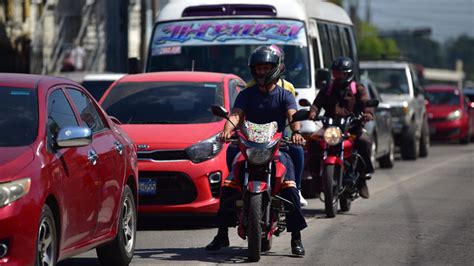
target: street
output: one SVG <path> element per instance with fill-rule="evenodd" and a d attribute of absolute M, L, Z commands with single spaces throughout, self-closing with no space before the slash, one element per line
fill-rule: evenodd
<path fill-rule="evenodd" d="M 464 146 L 457 144 L 433 144 L 428 157 L 412 161 L 397 160 L 393 169 L 387 170 L 378 169 L 369 184 L 371 196 L 368 200 L 358 199 L 353 203 L 351 211 L 347 213 L 340 213 L 333 219 L 325 218 L 323 204 L 317 199 L 309 199 L 309 206 L 303 209 L 309 226 L 302 233 L 306 254 L 304 258 L 292 257 L 290 247 L 290 233 L 285 233 L 274 239 L 271 251 L 263 254 L 259 263 L 266 264 L 288 265 L 292 264 L 323 265 L 473 265 L 474 255 L 474 144 Z M 140 222 L 134 259 L 130 265 L 207 264 L 225 264 L 246 263 L 246 242 L 238 237 L 235 229 L 230 230 L 231 247 L 225 248 L 218 252 L 206 252 L 203 247 L 211 241 L 217 231 L 210 218 L 156 218 Z M 60 266 L 88 265 L 99 265 L 94 250 L 59 263 Z"/>

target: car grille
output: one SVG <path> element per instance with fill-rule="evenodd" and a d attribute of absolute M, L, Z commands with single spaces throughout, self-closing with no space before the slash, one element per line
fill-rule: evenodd
<path fill-rule="evenodd" d="M 159 161 L 180 160 L 189 160 L 187 153 L 183 150 L 157 150 L 155 151 L 139 151 L 137 154 L 138 159 L 141 160 L 149 160 Z"/>
<path fill-rule="evenodd" d="M 139 204 L 144 205 L 170 205 L 187 204 L 193 202 L 197 196 L 197 190 L 193 182 L 189 176 L 185 174 L 177 172 L 162 172 L 144 171 L 139 173 L 139 178 L 152 179 L 156 181 L 156 195 L 140 195 L 139 200 Z"/>
<path fill-rule="evenodd" d="M 431 118 L 430 117 L 429 122 L 434 123 L 436 123 L 448 121 L 449 120 L 445 117 L 440 117 L 442 118 Z"/>

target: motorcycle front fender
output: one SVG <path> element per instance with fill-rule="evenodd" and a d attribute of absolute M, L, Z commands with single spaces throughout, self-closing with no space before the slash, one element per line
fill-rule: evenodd
<path fill-rule="evenodd" d="M 251 193 L 262 193 L 267 191 L 268 189 L 268 184 L 267 182 L 259 181 L 249 181 L 247 185 L 246 190 Z"/>
<path fill-rule="evenodd" d="M 335 165 L 342 166 L 343 162 L 342 161 L 339 157 L 335 156 L 329 156 L 323 161 L 324 165 Z"/>

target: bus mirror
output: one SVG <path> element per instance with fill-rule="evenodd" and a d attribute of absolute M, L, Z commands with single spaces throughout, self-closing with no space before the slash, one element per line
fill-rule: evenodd
<path fill-rule="evenodd" d="M 134 57 L 132 58 L 128 58 L 127 66 L 128 68 L 128 74 L 136 74 L 140 72 L 139 70 L 140 60 L 138 58 Z"/>
<path fill-rule="evenodd" d="M 330 76 L 330 72 L 328 69 L 324 68 L 322 69 L 317 69 L 316 74 L 316 88 L 318 89 L 322 89 L 326 87 L 329 83 L 331 78 Z"/>

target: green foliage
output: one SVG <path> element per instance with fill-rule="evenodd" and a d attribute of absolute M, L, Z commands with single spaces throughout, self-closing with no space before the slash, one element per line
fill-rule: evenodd
<path fill-rule="evenodd" d="M 394 57 L 398 57 L 400 54 L 400 52 L 395 41 L 390 38 L 384 39 L 380 38 L 378 34 L 378 30 L 372 25 L 363 21 L 359 26 L 357 34 L 358 36 L 358 44 L 359 54 L 361 59 L 380 58 L 383 56 Z"/>
<path fill-rule="evenodd" d="M 474 54 L 473 50 L 474 46 L 474 38 L 470 37 L 466 35 L 462 35 L 457 39 L 453 41 L 447 45 L 447 60 L 451 68 L 454 68 L 456 60 L 459 59 L 463 60 L 464 66 L 464 71 L 466 74 L 466 80 L 474 80 Z"/>
<path fill-rule="evenodd" d="M 330 0 L 327 2 L 331 2 L 337 5 L 342 6 L 342 4 L 343 0 Z"/>

